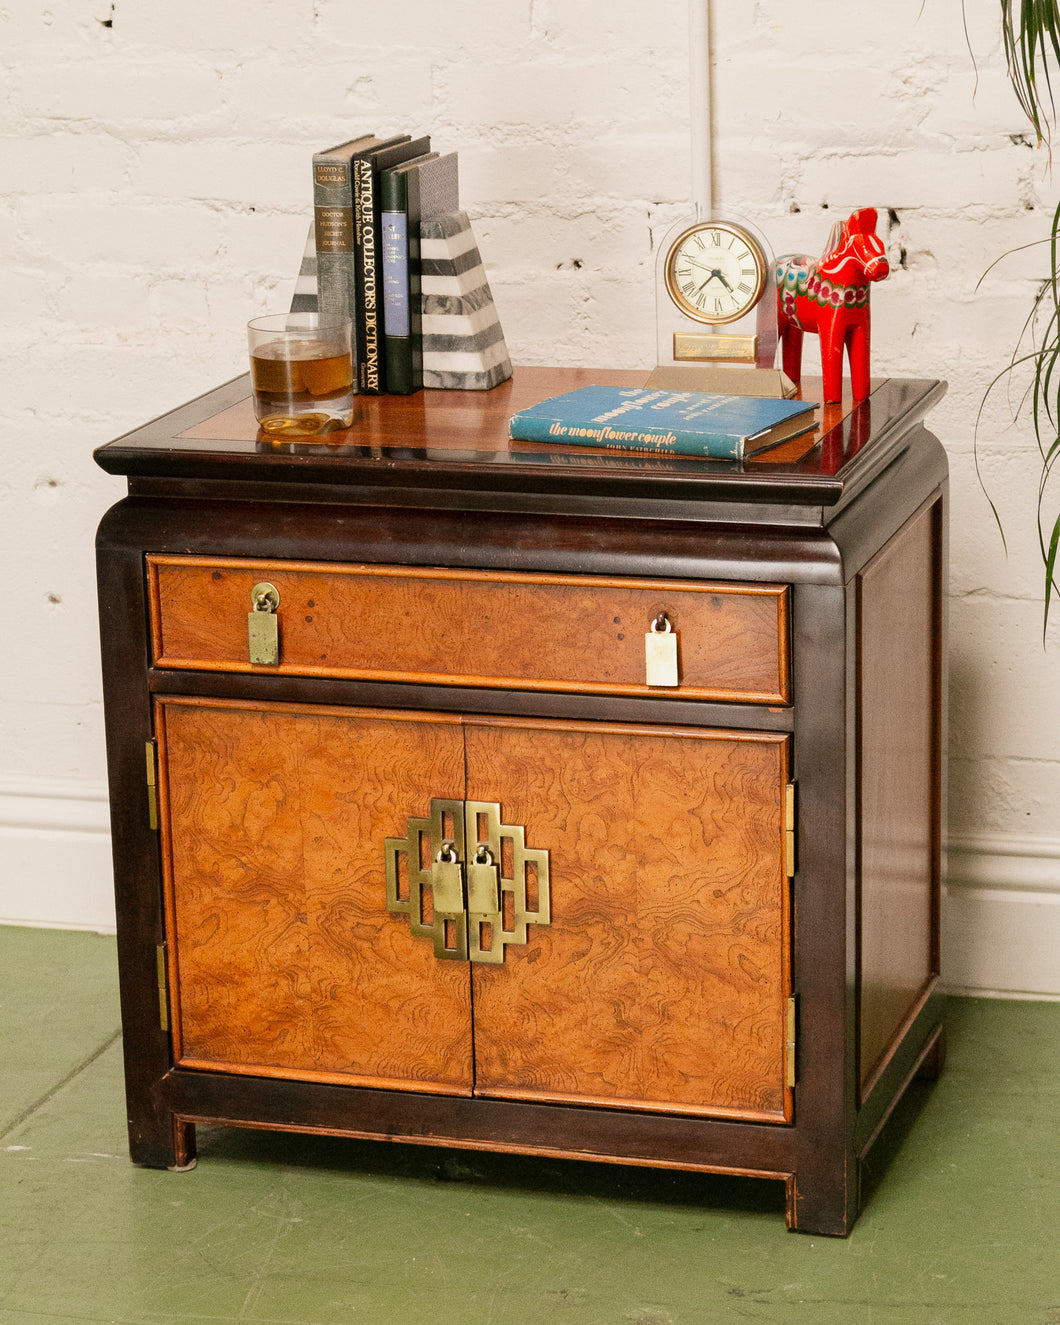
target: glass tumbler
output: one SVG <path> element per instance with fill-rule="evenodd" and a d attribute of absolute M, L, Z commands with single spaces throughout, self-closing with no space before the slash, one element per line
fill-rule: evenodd
<path fill-rule="evenodd" d="M 255 414 L 264 433 L 276 436 L 312 436 L 351 426 L 353 419 L 355 393 L 352 357 L 352 324 L 349 318 L 331 314 L 309 313 L 288 313 L 258 317 L 248 322 L 248 339 Z"/>

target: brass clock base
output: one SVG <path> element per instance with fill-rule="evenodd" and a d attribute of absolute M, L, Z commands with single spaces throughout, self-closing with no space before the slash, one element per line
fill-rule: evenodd
<path fill-rule="evenodd" d="M 729 367 L 712 364 L 665 365 L 661 364 L 652 371 L 645 386 L 666 390 L 702 391 L 718 394 L 775 398 L 790 398 L 796 395 L 798 387 L 779 369 Z"/>

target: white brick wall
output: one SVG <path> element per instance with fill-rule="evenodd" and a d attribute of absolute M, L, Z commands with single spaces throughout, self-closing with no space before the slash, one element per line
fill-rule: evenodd
<path fill-rule="evenodd" d="M 50 778 L 98 793 L 104 776 L 91 545 L 95 522 L 122 489 L 91 464 L 91 448 L 242 370 L 245 319 L 286 303 L 310 218 L 310 152 L 366 128 L 432 131 L 437 147 L 461 151 L 463 200 L 473 218 L 513 357 L 522 363 L 649 364 L 654 350 L 653 244 L 689 206 L 688 0 L 394 0 L 384 8 L 358 0 L 17 0 L 0 7 L 0 296 L 5 385 L 0 401 L 4 464 L 0 479 L 7 646 L 0 657 L 0 801 L 29 778 L 37 801 Z M 717 206 L 755 218 L 778 251 L 818 251 L 834 218 L 856 205 L 877 205 L 896 270 L 873 294 L 875 371 L 947 377 L 951 391 L 932 419 L 951 456 L 953 482 L 951 830 L 957 843 L 986 833 L 1002 870 L 1006 843 L 1045 842 L 1043 860 L 1060 839 L 1060 623 L 1045 654 L 1040 641 L 1041 574 L 1032 522 L 1036 456 L 1025 426 L 1010 427 L 1001 396 L 986 408 L 978 458 L 1007 529 L 1007 558 L 974 472 L 973 431 L 983 391 L 1011 352 L 1044 266 L 1040 250 L 1019 252 L 977 283 L 996 256 L 1043 236 L 1057 194 L 1005 80 L 994 5 L 967 13 L 977 68 L 972 68 L 959 7 L 908 0 L 823 5 L 806 0 L 713 0 L 713 175 Z"/>

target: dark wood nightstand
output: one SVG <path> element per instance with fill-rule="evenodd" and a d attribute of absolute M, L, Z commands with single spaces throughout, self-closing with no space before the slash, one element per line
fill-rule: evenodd
<path fill-rule="evenodd" d="M 104 517 L 97 541 L 131 1154 L 140 1163 L 181 1168 L 193 1161 L 195 1123 L 227 1123 L 773 1177 L 786 1181 L 790 1226 L 842 1235 L 857 1217 L 861 1159 L 914 1074 L 939 1070 L 943 1045 L 937 998 L 945 658 L 946 460 L 921 420 L 945 389 L 932 381 L 881 380 L 867 402 L 825 407 L 817 431 L 742 464 L 509 442 L 505 423 L 514 409 L 590 382 L 642 383 L 645 374 L 527 368 L 493 391 L 359 399 L 356 426 L 323 442 L 259 440 L 242 378 L 97 451 L 99 465 L 128 478 L 129 495 Z M 644 641 L 654 624 L 678 638 L 678 684 L 648 685 Z"/>

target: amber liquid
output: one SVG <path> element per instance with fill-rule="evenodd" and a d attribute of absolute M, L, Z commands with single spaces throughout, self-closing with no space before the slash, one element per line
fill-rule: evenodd
<path fill-rule="evenodd" d="M 352 360 L 348 352 L 334 353 L 334 347 L 308 342 L 271 342 L 257 347 L 251 357 L 251 377 L 255 400 L 255 412 L 264 429 L 268 431 L 271 423 L 277 430 L 292 431 L 301 420 L 309 432 L 314 432 L 329 424 L 347 426 L 352 415 L 354 393 Z"/>

